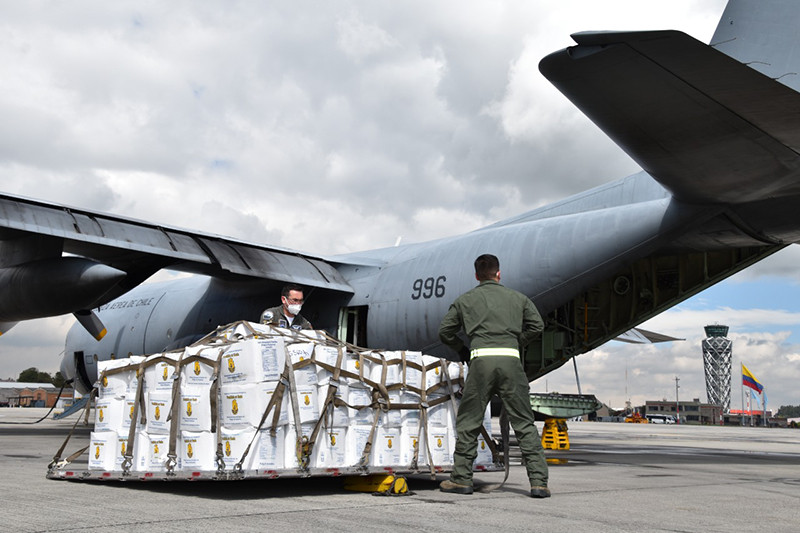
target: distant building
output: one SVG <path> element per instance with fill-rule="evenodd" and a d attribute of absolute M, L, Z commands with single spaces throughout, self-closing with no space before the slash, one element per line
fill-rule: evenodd
<path fill-rule="evenodd" d="M 644 415 L 656 414 L 661 415 L 673 415 L 677 421 L 680 414 L 679 423 L 703 425 L 720 425 L 723 421 L 722 415 L 723 411 L 721 406 L 713 404 L 700 402 L 699 397 L 690 401 L 684 401 L 678 402 L 679 414 L 676 410 L 676 402 L 664 400 L 658 401 L 646 401 Z"/>
<path fill-rule="evenodd" d="M 44 383 L 0 382 L 0 407 L 49 407 L 53 405 L 58 394 L 59 389 L 52 384 Z M 61 397 L 72 397 L 72 391 L 65 390 Z"/>
<path fill-rule="evenodd" d="M 741 426 L 739 425 L 761 427 L 765 425 L 771 427 L 786 427 L 788 423 L 787 418 L 780 418 L 773 416 L 772 410 L 766 410 L 766 425 L 764 418 L 765 413 L 761 410 L 748 410 L 732 409 L 724 415 L 724 424 L 727 425 Z"/>

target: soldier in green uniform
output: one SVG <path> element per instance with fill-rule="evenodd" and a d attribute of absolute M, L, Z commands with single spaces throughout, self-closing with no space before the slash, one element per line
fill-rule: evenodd
<path fill-rule="evenodd" d="M 261 319 L 261 323 L 266 324 L 272 324 L 279 327 L 295 329 L 313 329 L 311 323 L 299 314 L 304 300 L 303 289 L 296 285 L 288 285 L 282 288 L 281 299 L 282 305 L 267 309 L 262 314 Z"/>
<path fill-rule="evenodd" d="M 454 465 L 450 479 L 439 484 L 442 491 L 466 494 L 472 494 L 473 463 L 477 455 L 477 440 L 487 404 L 494 393 L 500 396 L 518 440 L 531 485 L 531 498 L 549 498 L 547 465 L 529 400 L 529 386 L 520 357 L 520 350 L 538 336 L 543 328 L 543 322 L 537 309 L 528 297 L 500 284 L 499 260 L 495 255 L 484 254 L 475 260 L 475 275 L 480 284 L 456 299 L 442 320 L 439 331 L 440 339 L 465 359 L 469 358 L 469 371 L 457 415 L 456 426 L 457 438 L 454 455 Z M 463 329 L 470 340 L 469 350 L 457 335 Z"/>

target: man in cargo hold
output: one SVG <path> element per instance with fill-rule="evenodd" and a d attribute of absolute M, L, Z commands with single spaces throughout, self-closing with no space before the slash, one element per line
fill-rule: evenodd
<path fill-rule="evenodd" d="M 283 287 L 281 294 L 281 299 L 282 305 L 267 309 L 262 313 L 261 320 L 261 324 L 271 324 L 280 327 L 298 330 L 303 329 L 313 329 L 311 323 L 299 314 L 304 302 L 303 289 L 296 285 L 288 285 Z"/>
<path fill-rule="evenodd" d="M 511 424 L 516 434 L 531 485 L 530 496 L 536 498 L 550 497 L 548 486 L 548 468 L 530 404 L 529 387 L 520 357 L 520 351 L 539 335 L 543 328 L 543 322 L 538 311 L 529 298 L 500 284 L 499 260 L 495 255 L 485 254 L 475 260 L 475 276 L 480 284 L 457 298 L 442 320 L 439 331 L 440 340 L 469 362 L 469 371 L 457 415 L 456 424 L 457 439 L 454 454 L 454 464 L 450 479 L 442 482 L 439 490 L 470 495 L 473 491 L 473 464 L 477 454 L 478 437 L 487 405 L 493 394 L 498 394 L 506 409 Z M 457 335 L 463 329 L 470 340 L 469 350 Z"/>

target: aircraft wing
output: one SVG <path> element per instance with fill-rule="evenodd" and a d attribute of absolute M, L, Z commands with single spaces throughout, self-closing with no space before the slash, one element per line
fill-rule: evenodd
<path fill-rule="evenodd" d="M 280 281 L 350 293 L 354 290 L 333 266 L 321 258 L 286 249 L 249 243 L 218 236 L 158 225 L 133 219 L 83 210 L 0 193 L 0 243 L 6 251 L 26 256 L 24 248 L 49 249 L 52 261 L 58 261 L 63 252 L 89 259 L 127 274 L 127 280 L 120 283 L 123 293 L 162 268 L 166 268 L 221 277 L 245 277 Z M 41 253 L 34 253 L 32 258 L 40 263 L 43 258 Z M 0 268 L 21 263 L 5 261 Z M 54 270 L 64 270 L 59 266 L 54 266 Z"/>
<path fill-rule="evenodd" d="M 579 45 L 550 54 L 540 62 L 540 71 L 547 78 L 642 167 L 680 200 L 690 203 L 719 203 L 738 204 L 769 198 L 789 197 L 800 193 L 800 94 L 709 46 L 677 31 L 619 33 L 599 32 L 576 33 L 572 37 Z"/>

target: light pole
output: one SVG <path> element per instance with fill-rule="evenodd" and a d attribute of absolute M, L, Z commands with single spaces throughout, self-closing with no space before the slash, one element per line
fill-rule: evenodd
<path fill-rule="evenodd" d="M 676 375 L 675 379 L 676 387 L 675 385 L 676 391 L 676 424 L 680 424 L 679 403 L 678 391 L 679 387 L 679 379 Z"/>

